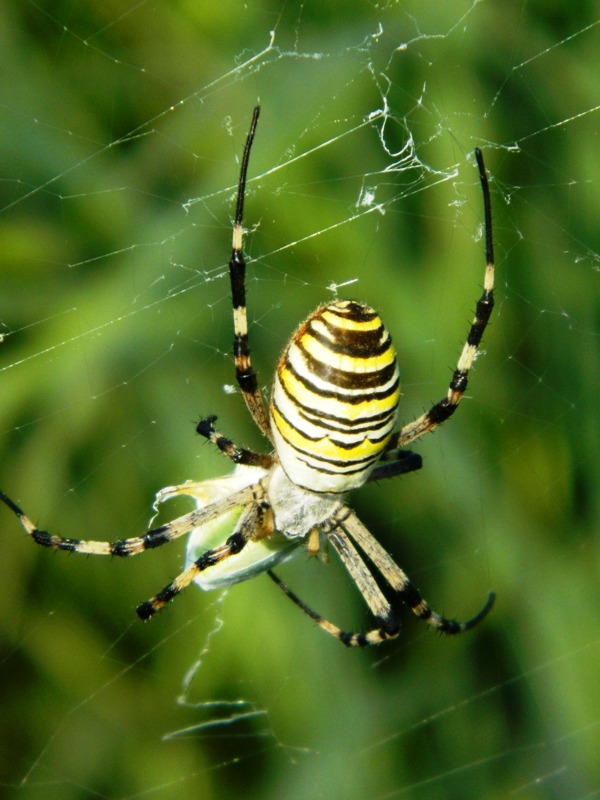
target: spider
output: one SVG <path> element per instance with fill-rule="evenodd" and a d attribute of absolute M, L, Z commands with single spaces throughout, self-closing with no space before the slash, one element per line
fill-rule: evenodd
<path fill-rule="evenodd" d="M 109 542 L 65 538 L 38 529 L 15 502 L 0 492 L 0 499 L 16 514 L 27 534 L 47 548 L 94 555 L 132 556 L 160 546 L 191 532 L 186 568 L 160 592 L 137 607 L 137 616 L 146 621 L 194 581 L 204 589 L 227 586 L 265 571 L 285 594 L 323 629 L 348 647 L 374 645 L 399 636 L 398 616 L 363 559 L 365 555 L 392 599 L 406 604 L 416 616 L 444 634 L 458 634 L 476 626 L 491 610 L 495 596 L 491 592 L 482 610 L 466 622 L 458 622 L 435 613 L 402 570 L 345 503 L 346 493 L 371 481 L 386 479 L 422 468 L 421 456 L 405 448 L 452 416 L 466 390 L 468 376 L 493 307 L 494 269 L 490 194 L 481 150 L 475 150 L 484 203 L 486 266 L 483 292 L 446 396 L 414 420 L 394 433 L 400 395 L 398 366 L 390 335 L 374 309 L 354 300 L 336 300 L 319 307 L 299 326 L 285 349 L 277 367 L 268 412 L 251 362 L 246 310 L 243 211 L 248 164 L 260 111 L 255 107 L 241 162 L 229 268 L 233 305 L 235 375 L 251 417 L 273 449 L 268 455 L 241 448 L 214 428 L 215 416 L 200 420 L 196 430 L 238 466 L 231 475 L 220 479 L 165 488 L 156 496 L 159 501 L 176 494 L 189 494 L 199 503 L 196 509 L 138 537 Z M 345 632 L 312 610 L 271 570 L 303 546 L 315 556 L 324 542 L 336 551 L 376 621 L 368 632 Z M 233 531 L 222 542 L 223 525 Z"/>

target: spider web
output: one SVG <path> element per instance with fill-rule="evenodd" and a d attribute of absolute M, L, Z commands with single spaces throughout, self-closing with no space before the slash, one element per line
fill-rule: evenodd
<path fill-rule="evenodd" d="M 238 161 L 255 102 L 263 107 L 250 167 L 246 207 L 249 321 L 254 363 L 266 390 L 276 359 L 296 324 L 318 304 L 340 295 L 365 300 L 380 310 L 398 348 L 403 381 L 402 419 L 407 422 L 444 394 L 483 280 L 482 206 L 472 151 L 480 145 L 492 180 L 498 303 L 460 411 L 441 431 L 419 443 L 424 471 L 357 492 L 350 503 L 439 612 L 466 619 L 494 587 L 499 599 L 492 616 L 465 637 L 438 639 L 404 613 L 401 639 L 371 651 L 349 652 L 311 625 L 264 576 L 217 594 L 189 590 L 147 626 L 135 621 L 134 605 L 159 590 L 182 566 L 182 544 L 119 562 L 46 553 L 25 540 L 7 509 L 2 519 L 1 784 L 7 798 L 271 797 L 418 798 L 592 798 L 600 796 L 598 509 L 599 244 L 597 231 L 600 8 L 590 0 L 569 8 L 534 2 L 417 2 L 200 4 L 164 1 L 96 4 L 72 2 L 5 2 L 0 11 L 4 79 L 0 91 L 2 275 L 0 373 L 1 486 L 42 527 L 65 535 L 107 539 L 138 535 L 153 517 L 152 500 L 161 487 L 225 474 L 229 464 L 194 435 L 194 419 L 218 412 L 220 428 L 243 447 L 264 448 L 233 385 L 231 308 L 227 272 Z M 368 625 L 357 594 L 332 555 L 330 564 L 299 557 L 281 573 L 307 602 L 346 629 Z M 160 510 L 164 520 L 183 510 L 174 503 Z"/>

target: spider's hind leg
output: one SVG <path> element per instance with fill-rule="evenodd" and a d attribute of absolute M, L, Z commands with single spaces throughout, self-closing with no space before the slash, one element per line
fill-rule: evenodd
<path fill-rule="evenodd" d="M 450 635 L 455 635 L 471 629 L 484 619 L 492 609 L 495 599 L 495 594 L 491 591 L 482 609 L 473 617 L 463 622 L 447 618 L 432 610 L 428 603 L 422 596 L 403 570 L 399 567 L 383 547 L 373 536 L 359 519 L 357 515 L 351 511 L 342 519 L 342 524 L 345 531 L 371 561 L 401 602 L 405 603 L 417 617 L 442 633 Z"/>
<path fill-rule="evenodd" d="M 270 569 L 267 574 L 288 598 L 325 631 L 348 647 L 355 648 L 360 648 L 378 644 L 389 639 L 396 638 L 399 633 L 399 626 L 395 618 L 391 621 L 380 620 L 381 626 L 366 632 L 346 632 L 316 612 L 303 601 Z"/>
<path fill-rule="evenodd" d="M 317 613 L 306 604 L 279 578 L 269 569 L 268 574 L 284 593 L 308 616 L 312 619 L 326 632 L 343 643 L 346 647 L 364 647 L 377 644 L 397 637 L 400 631 L 400 625 L 395 614 L 360 555 L 348 538 L 343 529 L 344 514 L 352 513 L 347 509 L 322 524 L 321 529 L 326 536 L 326 540 L 333 546 L 376 621 L 376 626 L 366 632 L 348 632 L 344 631 Z"/>

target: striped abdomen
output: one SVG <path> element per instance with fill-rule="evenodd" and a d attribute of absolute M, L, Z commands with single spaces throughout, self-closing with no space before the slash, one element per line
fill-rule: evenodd
<path fill-rule="evenodd" d="M 363 484 L 387 445 L 396 420 L 399 396 L 399 375 L 395 352 L 388 332 L 375 311 L 366 305 L 352 301 L 339 301 L 320 308 L 299 327 L 282 356 L 275 377 L 270 408 L 271 424 L 277 455 L 285 472 L 293 483 L 314 492 L 346 492 Z"/>

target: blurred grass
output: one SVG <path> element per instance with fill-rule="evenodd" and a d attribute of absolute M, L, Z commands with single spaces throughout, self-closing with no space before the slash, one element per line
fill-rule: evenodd
<path fill-rule="evenodd" d="M 182 545 L 123 562 L 55 556 L 27 542 L 7 510 L 2 519 L 0 635 L 2 644 L 0 779 L 8 798 L 243 796 L 262 797 L 561 798 L 591 797 L 599 791 L 598 580 L 598 205 L 597 112 L 600 76 L 595 29 L 575 35 L 598 20 L 598 4 L 482 3 L 368 5 L 189 3 L 157 0 L 125 10 L 121 4 L 5 3 L 0 11 L 2 190 L 0 224 L 1 325 L 0 484 L 42 527 L 68 535 L 107 539 L 138 534 L 147 525 L 155 492 L 164 485 L 223 474 L 228 465 L 194 436 L 193 423 L 201 414 L 218 413 L 223 431 L 244 446 L 262 447 L 238 396 L 222 391 L 232 381 L 230 300 L 226 272 L 237 165 L 253 104 L 263 103 L 246 208 L 249 308 L 254 361 L 265 384 L 294 325 L 331 294 L 328 285 L 358 279 L 341 291 L 380 308 L 399 350 L 405 395 L 401 415 L 407 421 L 444 393 L 482 284 L 481 197 L 469 154 L 480 144 L 492 177 L 498 273 L 497 307 L 463 407 L 444 430 L 419 444 L 426 469 L 397 481 L 364 489 L 351 502 L 438 610 L 464 619 L 496 588 L 499 606 L 480 629 L 456 641 L 438 640 L 407 618 L 400 642 L 368 653 L 348 653 L 309 624 L 264 577 L 237 587 L 224 600 L 191 590 L 149 626 L 135 622 L 134 605 L 163 586 L 180 567 Z M 345 628 L 366 622 L 358 597 L 340 569 L 299 559 L 284 572 L 302 597 Z M 183 680 L 220 618 L 225 620 L 192 684 L 188 701 L 246 700 L 269 713 L 162 742 L 163 735 L 219 716 L 226 711 L 177 706 Z M 384 145 L 400 151 L 410 130 L 422 163 L 456 177 L 444 181 L 427 172 L 382 172 L 392 161 L 365 115 L 383 105 L 383 92 L 390 107 Z M 373 186 L 386 211 L 348 222 L 363 187 Z M 275 46 L 251 63 L 275 29 Z"/>

